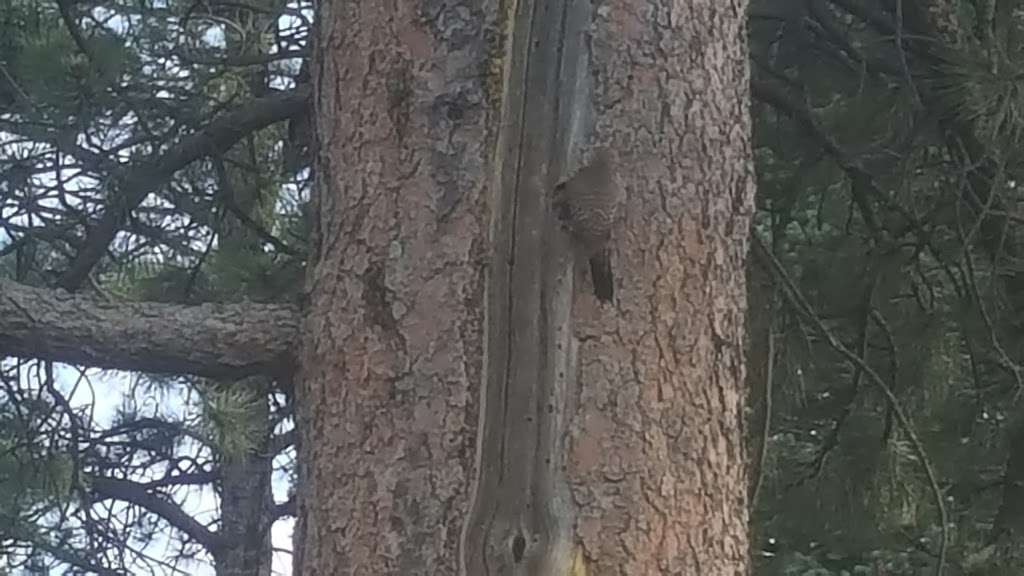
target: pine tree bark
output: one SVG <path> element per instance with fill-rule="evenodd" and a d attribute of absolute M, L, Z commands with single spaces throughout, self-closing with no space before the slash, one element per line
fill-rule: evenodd
<path fill-rule="evenodd" d="M 107 301 L 94 297 L 32 287 L 0 280 L 0 349 L 6 355 L 47 360 L 103 368 L 173 374 L 192 374 L 213 378 L 238 378 L 255 374 L 287 374 L 291 372 L 301 323 L 299 307 L 285 304 L 233 303 L 209 303 L 198 305 L 184 305 L 148 302 Z"/>
<path fill-rule="evenodd" d="M 485 93 L 487 33 L 496 23 L 497 1 L 466 4 L 358 1 L 319 3 L 314 109 L 319 148 L 316 166 L 314 265 L 308 280 L 309 305 L 299 379 L 296 384 L 300 490 L 296 534 L 296 571 L 307 576 L 358 574 L 456 574 L 458 544 L 468 485 L 473 475 L 477 421 L 475 391 L 481 379 L 481 310 L 484 254 L 488 229 L 486 203 L 490 151 L 488 130 L 498 122 Z"/>
<path fill-rule="evenodd" d="M 622 176 L 629 200 L 624 233 L 612 258 L 624 283 L 616 310 L 577 309 L 580 350 L 580 396 L 570 447 L 569 468 L 578 517 L 576 531 L 594 574 L 674 574 L 729 575 L 746 573 L 748 552 L 747 529 L 746 460 L 743 427 L 745 263 L 753 196 L 745 19 L 745 2 L 692 1 L 647 3 L 611 2 L 598 9 L 592 40 L 598 126 L 606 125 L 621 154 L 635 158 Z"/>
<path fill-rule="evenodd" d="M 317 252 L 308 282 L 309 304 L 297 387 L 300 481 L 295 570 L 305 575 L 530 574 L 697 574 L 713 576 L 747 573 L 746 457 L 742 436 L 744 265 L 753 197 L 744 1 L 610 1 L 597 6 L 565 2 L 446 4 L 427 9 L 411 2 L 352 1 L 320 4 L 315 98 L 318 139 Z M 618 283 L 614 305 L 600 305 L 571 272 L 576 267 L 545 204 L 546 194 L 588 144 L 610 142 L 626 159 L 621 175 L 629 201 L 612 253 Z M 510 500 L 496 503 L 488 494 L 507 494 Z"/>

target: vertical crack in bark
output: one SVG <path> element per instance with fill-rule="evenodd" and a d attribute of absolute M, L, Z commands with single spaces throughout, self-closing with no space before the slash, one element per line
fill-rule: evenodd
<path fill-rule="evenodd" d="M 588 108 L 589 80 L 578 77 L 585 74 L 583 31 L 589 23 L 589 3 L 523 1 L 516 9 L 505 52 L 507 81 L 503 93 L 502 125 L 498 134 L 495 227 L 495 269 L 488 282 L 488 343 L 495 348 L 488 361 L 480 431 L 479 474 L 474 499 L 474 511 L 464 533 L 465 569 L 468 574 L 518 574 L 536 576 L 565 573 L 572 560 L 572 508 L 562 473 L 565 417 L 570 411 L 575 349 L 571 329 L 572 281 L 568 242 L 555 226 L 547 195 L 569 149 L 580 147 Z M 562 109 L 571 111 L 565 119 L 560 117 Z M 572 24 L 565 23 L 570 13 L 575 17 Z M 571 42 L 575 50 L 565 54 Z"/>

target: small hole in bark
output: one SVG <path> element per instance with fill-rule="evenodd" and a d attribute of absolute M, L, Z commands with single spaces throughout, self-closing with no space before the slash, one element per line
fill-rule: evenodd
<path fill-rule="evenodd" d="M 512 544 L 512 551 L 514 562 L 517 564 L 522 561 L 526 545 L 526 540 L 520 533 L 514 537 Z"/>

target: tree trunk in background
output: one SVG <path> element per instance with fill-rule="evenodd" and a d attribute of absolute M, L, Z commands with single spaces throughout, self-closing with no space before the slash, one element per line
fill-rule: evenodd
<path fill-rule="evenodd" d="M 270 418 L 266 397 L 268 393 L 268 378 L 256 375 L 233 384 L 253 393 L 263 402 L 253 405 L 260 413 L 250 415 L 254 422 L 268 423 L 253 450 L 231 457 L 221 457 L 218 487 L 220 496 L 221 532 L 225 537 L 226 546 L 214 555 L 216 576 L 271 576 L 272 550 L 271 534 L 273 499 L 271 490 L 273 453 L 268 453 L 267 441 L 271 432 L 269 424 Z"/>
<path fill-rule="evenodd" d="M 220 387 L 253 394 L 251 421 L 262 425 L 252 449 L 239 454 L 221 455 L 218 488 L 220 497 L 221 529 L 227 545 L 214 556 L 216 576 L 270 576 L 272 572 L 272 549 L 271 529 L 274 522 L 272 484 L 274 454 L 268 452 L 268 443 L 273 431 L 269 402 L 274 380 L 262 374 L 237 381 L 217 382 Z M 271 178 L 279 172 L 270 160 L 275 158 L 270 141 L 251 135 L 216 160 L 219 164 L 219 192 L 224 211 L 219 238 L 218 266 L 229 286 L 238 286 L 235 297 L 265 297 L 261 286 L 253 286 L 251 267 L 265 257 L 261 238 L 244 219 L 270 229 L 266 221 L 281 186 Z M 280 13 L 282 0 L 256 0 L 248 3 L 266 11 L 227 6 L 227 17 L 249 33 L 246 39 L 237 34 L 226 34 L 226 42 L 230 53 L 242 56 L 260 56 L 269 53 L 273 46 L 272 41 L 263 32 L 277 25 L 270 17 Z M 246 70 L 246 85 L 236 89 L 247 91 L 249 97 L 265 96 L 268 89 L 267 68 L 253 65 Z"/>
<path fill-rule="evenodd" d="M 309 306 L 297 388 L 300 481 L 295 570 L 305 576 L 357 574 L 444 575 L 460 573 L 460 540 L 480 470 L 501 458 L 478 446 L 478 415 L 494 411 L 478 400 L 497 350 L 484 348 L 504 341 L 493 333 L 495 277 L 521 281 L 526 263 L 509 258 L 520 252 L 490 240 L 492 222 L 515 221 L 524 194 L 538 194 L 559 176 L 530 147 L 552 148 L 551 141 L 509 144 L 508 132 L 541 133 L 542 126 L 508 126 L 509 109 L 542 71 L 524 71 L 524 79 L 508 74 L 544 42 L 520 42 L 525 10 L 578 9 L 524 0 L 515 5 L 447 3 L 429 9 L 418 2 L 320 2 L 315 115 L 319 140 L 316 254 L 309 278 Z M 744 264 L 753 193 L 743 1 L 609 1 L 595 9 L 590 30 L 597 141 L 612 142 L 623 158 L 619 172 L 630 200 L 613 251 L 618 301 L 602 308 L 581 284 L 569 319 L 579 342 L 575 398 L 567 414 L 567 450 L 561 454 L 573 503 L 574 574 L 745 574 L 747 569 L 747 500 L 742 426 Z M 529 295 L 511 291 L 510 309 L 532 301 L 546 279 L 539 276 Z M 551 32 L 544 18 L 525 18 L 531 38 Z M 523 564 L 498 570 L 490 563 L 489 574 L 527 574 Z M 526 222 L 517 232 L 549 234 L 540 222 Z M 513 557 L 538 543 L 509 540 Z M 512 234 L 511 243 L 536 241 Z"/>

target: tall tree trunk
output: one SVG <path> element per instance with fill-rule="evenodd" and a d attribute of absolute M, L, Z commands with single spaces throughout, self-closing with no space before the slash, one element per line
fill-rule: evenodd
<path fill-rule="evenodd" d="M 316 260 L 309 277 L 309 302 L 297 394 L 300 478 L 296 570 L 303 574 L 566 574 L 569 567 L 592 574 L 743 574 L 747 568 L 746 460 L 741 427 L 743 364 L 744 263 L 753 193 L 743 1 L 609 1 L 592 11 L 585 3 L 521 0 L 517 3 L 444 4 L 430 10 L 410 2 L 352 1 L 320 3 L 315 114 L 319 139 Z M 572 253 L 547 205 L 547 191 L 568 172 L 567 152 L 609 142 L 620 156 L 620 176 L 630 201 L 613 244 L 617 301 L 602 306 L 573 275 Z"/>
<path fill-rule="evenodd" d="M 239 380 L 233 386 L 242 387 L 255 394 L 260 401 L 252 406 L 258 413 L 248 415 L 255 422 L 267 423 L 253 449 L 241 454 L 222 456 L 219 467 L 220 523 L 225 545 L 214 556 L 216 576 L 271 576 L 272 552 L 271 534 L 273 499 L 271 490 L 273 454 L 268 451 L 268 439 L 271 431 L 267 397 L 269 380 L 261 375 Z"/>
<path fill-rule="evenodd" d="M 271 529 L 273 522 L 272 465 L 275 454 L 268 452 L 268 443 L 273 430 L 268 398 L 274 388 L 272 379 L 261 375 L 234 381 L 218 382 L 219 387 L 247 392 L 254 395 L 251 420 L 263 424 L 252 448 L 239 454 L 221 455 L 218 487 L 220 496 L 221 531 L 225 538 L 225 546 L 214 555 L 216 576 L 270 576 L 272 567 Z M 228 284 L 240 288 L 234 295 L 265 298 L 266 287 L 253 285 L 254 272 L 244 268 L 260 264 L 259 259 L 263 253 L 262 240 L 252 227 L 252 222 L 269 230 L 264 214 L 275 199 L 274 192 L 277 187 L 272 178 L 277 172 L 267 160 L 275 157 L 267 139 L 250 136 L 224 154 L 226 161 L 217 157 L 220 201 L 225 210 L 219 236 L 218 269 L 233 271 L 225 274 Z M 274 26 L 283 0 L 258 0 L 245 7 L 230 6 L 224 9 L 227 17 L 250 35 L 228 34 L 225 38 L 229 53 L 245 56 L 260 56 L 269 53 L 273 46 L 262 32 Z M 267 69 L 261 66 L 251 66 L 245 72 L 246 84 L 236 88 L 248 97 L 264 97 L 268 90 Z"/>

